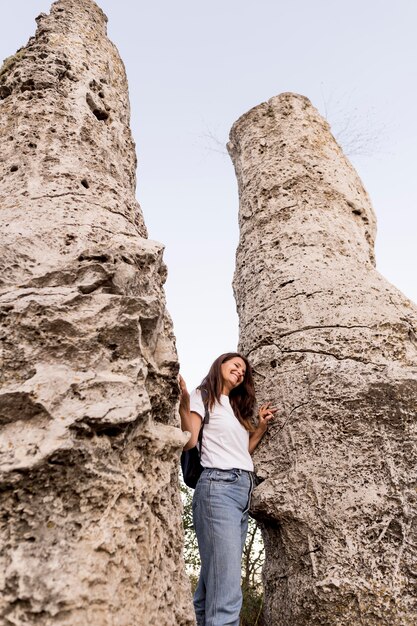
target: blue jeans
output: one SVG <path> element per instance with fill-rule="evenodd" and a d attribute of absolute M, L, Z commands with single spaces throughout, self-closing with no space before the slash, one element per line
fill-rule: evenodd
<path fill-rule="evenodd" d="M 201 570 L 198 584 L 194 597 L 194 605 L 198 626 L 239 626 L 239 616 L 242 602 L 241 583 L 241 560 L 248 527 L 248 511 L 253 482 L 252 473 L 240 469 L 224 470 L 205 468 L 198 482 L 193 496 L 193 519 L 197 537 L 201 561 Z"/>

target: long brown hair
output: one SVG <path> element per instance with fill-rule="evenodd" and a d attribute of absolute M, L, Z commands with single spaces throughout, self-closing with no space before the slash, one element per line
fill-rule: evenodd
<path fill-rule="evenodd" d="M 251 366 L 248 360 L 242 355 L 236 352 L 230 352 L 221 355 L 213 362 L 208 373 L 199 386 L 199 389 L 203 388 L 207 394 L 208 409 L 212 410 L 216 401 L 219 402 L 223 387 L 223 381 L 221 371 L 222 364 L 234 358 L 238 357 L 244 361 L 246 369 L 243 381 L 236 387 L 231 390 L 229 396 L 230 403 L 237 419 L 250 433 L 254 430 L 253 417 L 253 411 L 255 403 L 255 396 L 253 376 Z"/>

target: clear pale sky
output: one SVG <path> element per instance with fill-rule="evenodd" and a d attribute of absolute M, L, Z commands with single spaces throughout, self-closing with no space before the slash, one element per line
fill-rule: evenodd
<path fill-rule="evenodd" d="M 232 122 L 250 108 L 284 91 L 305 94 L 329 121 L 336 136 L 349 155 L 371 197 L 378 218 L 377 269 L 416 303 L 417 299 L 416 263 L 417 209 L 417 117 L 416 113 L 417 3 L 413 0 L 352 0 L 341 2 L 330 0 L 211 0 L 205 3 L 194 0 L 101 0 L 99 4 L 109 18 L 108 32 L 125 62 L 129 81 L 133 131 L 139 159 L 137 196 L 142 208 L 151 238 L 165 243 L 169 276 L 166 288 L 169 310 L 173 319 L 182 371 L 190 387 L 197 385 L 218 353 L 236 349 L 238 325 L 231 285 L 238 234 L 237 220 L 238 200 L 234 170 L 224 148 Z M 35 31 L 34 18 L 41 12 L 49 12 L 50 0 L 16 0 L 3 3 L 0 27 L 0 60 L 12 55 Z"/>

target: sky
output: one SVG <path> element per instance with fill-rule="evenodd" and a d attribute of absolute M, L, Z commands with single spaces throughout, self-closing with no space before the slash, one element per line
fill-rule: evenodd
<path fill-rule="evenodd" d="M 137 194 L 151 238 L 164 243 L 168 277 L 166 288 L 168 309 L 173 319 L 181 370 L 190 388 L 198 384 L 216 356 L 237 347 L 238 323 L 231 285 L 238 239 L 238 198 L 235 174 L 225 148 L 231 124 L 249 109 L 282 92 L 295 92 L 307 96 L 331 124 L 332 130 L 356 168 L 372 200 L 379 224 L 376 247 L 377 269 L 411 299 L 417 302 L 416 266 L 417 204 L 416 150 L 417 146 L 416 83 L 417 39 L 415 35 L 417 8 L 416 0 L 285 0 L 175 0 L 102 0 L 98 3 L 109 18 L 108 32 L 124 60 L 128 76 L 132 114 L 131 125 L 138 152 Z M 34 18 L 41 12 L 49 12 L 51 0 L 16 0 L 3 4 L 0 26 L 0 60 L 12 55 L 35 31 Z"/>

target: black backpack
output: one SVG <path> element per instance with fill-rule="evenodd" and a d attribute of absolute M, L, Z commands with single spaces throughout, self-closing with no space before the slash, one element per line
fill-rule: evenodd
<path fill-rule="evenodd" d="M 194 489 L 203 470 L 201 463 L 201 453 L 203 430 L 205 424 L 209 422 L 209 413 L 207 403 L 207 393 L 205 389 L 200 389 L 204 405 L 205 411 L 204 419 L 198 435 L 198 444 L 194 447 L 186 451 L 183 451 L 181 455 L 181 465 L 184 483 L 189 487 Z"/>

